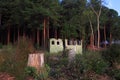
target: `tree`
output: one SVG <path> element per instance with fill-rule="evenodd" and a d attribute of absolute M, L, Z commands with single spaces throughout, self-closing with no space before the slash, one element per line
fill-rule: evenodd
<path fill-rule="evenodd" d="M 84 33 L 84 30 L 85 26 L 84 28 L 85 21 L 83 17 L 82 16 L 86 6 L 86 0 L 63 0 L 62 3 L 63 9 L 62 14 L 63 26 L 62 24 L 63 28 L 63 34 L 66 34 L 64 36 L 68 38 L 73 37 L 75 38 L 80 37 L 82 38 Z"/>
<path fill-rule="evenodd" d="M 107 38 L 107 30 L 106 32 L 108 25 L 107 27 L 108 22 L 107 24 L 108 20 L 108 19 L 107 15 L 109 10 L 107 7 L 103 6 L 100 20 L 100 23 L 102 27 L 100 28 L 103 28 L 104 32 L 103 30 L 104 34 L 104 46 L 106 49 L 106 45 L 107 46 L 105 42 L 108 41 Z"/>
<path fill-rule="evenodd" d="M 97 36 L 98 38 L 97 43 L 97 47 L 100 48 L 100 18 L 102 7 L 102 0 L 89 0 L 89 3 L 90 7 L 95 14 L 96 15 L 97 27 L 97 33 L 98 31 Z"/>
<path fill-rule="evenodd" d="M 12 15 L 12 10 L 15 5 L 14 6 L 14 1 L 9 1 L 1 0 L 0 3 L 0 27 L 6 28 L 7 26 L 7 44 L 11 43 L 10 42 L 10 40 L 11 30 L 10 32 L 11 28 L 9 28 L 13 25 L 12 22 L 12 17 L 11 19 Z"/>
<path fill-rule="evenodd" d="M 95 40 L 94 42 L 95 39 L 94 38 L 94 33 L 96 30 L 94 26 L 95 26 L 95 21 L 96 23 L 95 19 L 94 14 L 90 9 L 88 6 L 88 8 L 84 13 L 85 16 L 84 19 L 85 17 L 87 22 L 85 23 L 89 25 L 87 26 L 90 26 L 90 48 L 91 46 L 94 50 L 95 43 L 94 45 Z"/>
<path fill-rule="evenodd" d="M 108 23 L 110 35 L 109 38 L 110 36 L 109 40 L 110 38 L 110 45 L 111 45 L 113 38 L 112 34 L 113 35 L 115 32 L 116 34 L 115 30 L 119 25 L 119 23 L 118 12 L 112 9 L 109 9 L 108 16 L 108 20 L 109 18 Z M 114 34 L 114 36 L 115 36 L 115 35 Z"/>

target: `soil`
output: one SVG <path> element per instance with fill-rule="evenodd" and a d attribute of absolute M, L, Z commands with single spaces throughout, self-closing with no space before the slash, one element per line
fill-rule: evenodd
<path fill-rule="evenodd" d="M 14 79 L 16 78 L 11 75 L 7 73 L 3 72 L 4 73 L 0 72 L 0 80 L 16 80 Z"/>

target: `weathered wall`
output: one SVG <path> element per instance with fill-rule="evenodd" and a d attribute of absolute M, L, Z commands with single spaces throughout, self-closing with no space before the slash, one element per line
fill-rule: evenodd
<path fill-rule="evenodd" d="M 69 40 L 65 39 L 65 43 L 66 49 L 73 49 L 77 54 L 79 54 L 77 53 L 82 54 L 82 42 L 81 40 L 79 45 L 77 41 L 73 41 L 76 43 L 74 44 L 69 44 L 68 46 L 68 41 Z"/>
<path fill-rule="evenodd" d="M 63 51 L 63 43 L 62 39 L 58 39 L 52 38 L 50 40 L 50 53 L 57 53 L 61 51 Z"/>
<path fill-rule="evenodd" d="M 52 38 L 50 40 L 50 53 L 57 53 L 61 51 L 63 51 L 63 43 L 62 39 L 58 39 Z M 82 54 L 82 41 L 78 41 L 81 43 L 79 45 L 77 41 L 74 41 L 75 44 L 68 44 L 68 40 L 66 38 L 65 40 L 65 48 L 68 49 L 72 49 L 77 53 Z"/>

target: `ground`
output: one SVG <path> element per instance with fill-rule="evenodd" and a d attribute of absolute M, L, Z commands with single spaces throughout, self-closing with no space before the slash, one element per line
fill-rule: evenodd
<path fill-rule="evenodd" d="M 0 80 L 15 80 L 15 77 L 11 76 L 10 74 L 1 72 L 0 75 Z"/>

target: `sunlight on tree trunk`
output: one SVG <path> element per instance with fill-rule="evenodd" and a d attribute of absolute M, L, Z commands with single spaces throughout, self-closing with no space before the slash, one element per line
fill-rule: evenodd
<path fill-rule="evenodd" d="M 46 18 L 44 18 L 44 23 L 43 36 L 43 42 L 44 50 L 46 46 L 45 47 L 46 43 L 46 40 L 45 42 L 46 38 Z"/>

